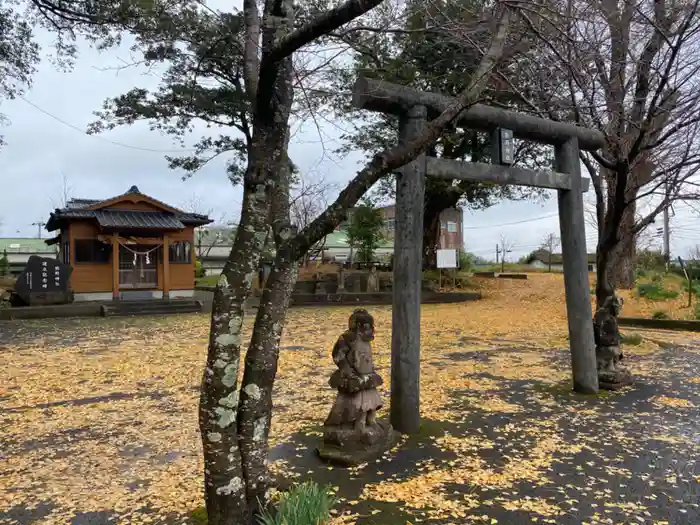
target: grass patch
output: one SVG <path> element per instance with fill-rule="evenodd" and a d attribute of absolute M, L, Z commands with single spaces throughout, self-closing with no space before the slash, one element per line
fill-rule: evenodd
<path fill-rule="evenodd" d="M 194 525 L 207 525 L 208 521 L 206 509 L 205 507 L 200 507 L 193 511 L 190 516 L 191 520 Z"/>
<path fill-rule="evenodd" d="M 637 292 L 638 296 L 655 301 L 674 299 L 679 296 L 679 292 L 674 290 L 667 290 L 663 288 L 662 284 L 653 282 L 647 283 L 637 285 Z"/>
<path fill-rule="evenodd" d="M 621 343 L 627 345 L 632 346 L 636 346 L 640 345 L 643 341 L 642 335 L 636 334 L 631 334 L 627 335 L 625 334 L 621 334 Z"/>
<path fill-rule="evenodd" d="M 670 319 L 669 315 L 666 312 L 658 310 L 654 311 L 652 315 L 652 319 L 657 320 L 666 320 Z"/>
<path fill-rule="evenodd" d="M 652 283 L 661 284 L 663 281 L 663 275 L 660 273 L 656 272 L 651 275 L 651 281 Z"/>
<path fill-rule="evenodd" d="M 216 286 L 217 283 L 220 276 L 215 274 L 213 275 L 209 275 L 196 279 L 195 282 L 197 286 Z"/>
<path fill-rule="evenodd" d="M 700 296 L 700 281 L 694 280 L 689 283 L 686 279 L 682 284 L 683 291 L 687 293 L 689 291 L 689 287 L 691 291 L 692 289 L 692 294 L 697 297 Z"/>
<path fill-rule="evenodd" d="M 264 511 L 258 520 L 261 525 L 322 525 L 329 519 L 331 509 L 336 502 L 336 498 L 330 491 L 330 486 L 323 487 L 313 482 L 306 482 L 295 486 L 289 491 L 280 495 L 275 507 Z"/>

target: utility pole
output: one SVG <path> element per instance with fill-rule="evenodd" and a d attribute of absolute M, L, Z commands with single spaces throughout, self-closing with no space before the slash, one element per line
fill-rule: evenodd
<path fill-rule="evenodd" d="M 663 229 L 663 242 L 664 258 L 667 272 L 669 267 L 670 257 L 670 238 L 669 215 L 668 206 L 663 211 L 663 220 L 664 224 Z"/>
<path fill-rule="evenodd" d="M 497 245 L 497 259 L 500 251 L 501 259 L 501 273 L 505 272 L 505 260 L 506 254 L 512 251 L 507 241 L 505 236 L 502 236 L 500 245 Z M 498 260 L 497 263 L 498 265 Z"/>
<path fill-rule="evenodd" d="M 37 234 L 37 238 L 41 239 L 42 237 L 42 229 L 46 224 L 45 222 L 41 221 L 33 223 L 32 222 L 32 226 L 37 226 L 38 229 Z"/>

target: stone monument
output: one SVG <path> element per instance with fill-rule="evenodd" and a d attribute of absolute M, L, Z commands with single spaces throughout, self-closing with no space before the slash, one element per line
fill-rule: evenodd
<path fill-rule="evenodd" d="M 374 338 L 374 319 L 365 309 L 356 309 L 350 317 L 348 329 L 339 338 L 332 350 L 332 357 L 338 368 L 330 377 L 329 385 L 337 390 L 336 399 L 324 424 L 323 445 L 318 450 L 319 455 L 325 459 L 346 465 L 356 465 L 375 458 L 379 456 L 390 447 L 394 439 L 394 432 L 390 424 L 378 421 L 376 415 L 383 403 L 376 387 L 383 385 L 383 379 L 375 372 L 372 355 L 371 342 Z"/>
<path fill-rule="evenodd" d="M 629 370 L 621 364 L 624 357 L 620 347 L 621 336 L 618 327 L 617 318 L 623 305 L 623 299 L 614 295 L 607 298 L 594 316 L 594 331 L 599 385 L 600 389 L 617 390 L 632 383 L 632 376 Z"/>
<path fill-rule="evenodd" d="M 29 258 L 24 270 L 17 279 L 15 285 L 15 292 L 24 304 L 32 306 L 39 305 L 65 304 L 73 301 L 73 296 L 69 282 L 72 269 L 69 265 L 63 264 L 54 258 L 33 256 Z"/>
<path fill-rule="evenodd" d="M 366 290 L 369 293 L 375 293 L 379 292 L 379 278 L 376 267 L 372 264 L 370 271 L 367 281 L 367 285 Z"/>

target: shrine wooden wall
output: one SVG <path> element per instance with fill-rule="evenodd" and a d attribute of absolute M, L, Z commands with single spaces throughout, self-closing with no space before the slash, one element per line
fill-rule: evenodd
<path fill-rule="evenodd" d="M 170 263 L 169 269 L 170 271 L 170 290 L 189 290 L 194 288 L 195 280 L 194 274 L 195 270 L 194 231 L 193 227 L 189 227 L 184 230 L 177 232 L 170 232 L 168 235 L 170 242 L 185 241 L 190 242 L 192 257 L 190 263 Z M 162 290 L 162 263 L 159 268 L 159 285 Z"/>
<path fill-rule="evenodd" d="M 77 221 L 70 224 L 68 230 L 70 242 L 70 251 L 71 265 L 73 269 L 70 280 L 73 291 L 77 293 L 85 293 L 108 292 L 112 292 L 112 266 L 111 262 L 105 263 L 75 263 L 75 239 L 95 239 L 99 233 L 97 225 L 92 221 Z"/>
<path fill-rule="evenodd" d="M 67 232 L 71 247 L 71 265 L 73 269 L 70 280 L 73 291 L 77 293 L 101 293 L 112 292 L 112 263 L 75 263 L 75 239 L 95 239 L 101 233 L 96 225 L 90 221 L 77 221 L 70 224 Z M 184 230 L 177 232 L 168 232 L 169 242 L 188 241 L 191 247 L 192 258 L 190 263 L 169 263 L 170 280 L 169 290 L 190 290 L 194 288 L 195 280 L 194 274 L 195 270 L 194 231 L 193 227 L 188 227 Z M 157 269 L 157 289 L 162 290 L 164 275 L 163 260 L 161 256 Z"/>

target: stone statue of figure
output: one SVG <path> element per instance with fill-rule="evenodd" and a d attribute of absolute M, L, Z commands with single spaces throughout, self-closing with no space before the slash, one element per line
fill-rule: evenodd
<path fill-rule="evenodd" d="M 594 317 L 594 333 L 596 348 L 597 365 L 600 389 L 615 390 L 632 383 L 632 376 L 628 369 L 621 364 L 624 356 L 620 348 L 621 337 L 618 327 L 617 318 L 623 305 L 623 299 L 615 295 L 606 298 L 603 304 L 597 311 Z"/>
<path fill-rule="evenodd" d="M 390 425 L 377 421 L 376 412 L 384 405 L 377 389 L 384 381 L 375 371 L 372 354 L 371 342 L 374 338 L 374 319 L 366 309 L 356 309 L 350 317 L 347 330 L 339 337 L 332 350 L 332 358 L 338 369 L 329 378 L 329 385 L 337 390 L 336 399 L 324 424 L 324 446 L 318 451 L 322 457 L 350 465 L 358 464 L 380 454 L 390 446 L 393 438 L 393 431 Z"/>
<path fill-rule="evenodd" d="M 367 293 L 374 293 L 379 292 L 380 287 L 379 278 L 376 267 L 372 264 L 370 271 L 367 281 Z"/>
<path fill-rule="evenodd" d="M 372 355 L 371 342 L 374 338 L 374 319 L 365 309 L 356 309 L 350 317 L 348 330 L 341 335 L 332 350 L 333 361 L 338 368 L 329 379 L 330 386 L 339 390 L 335 402 L 325 425 L 337 425 L 353 423 L 357 431 L 364 432 L 376 423 L 376 411 L 382 407 L 382 400 L 376 388 L 384 382 L 375 371 Z"/>

